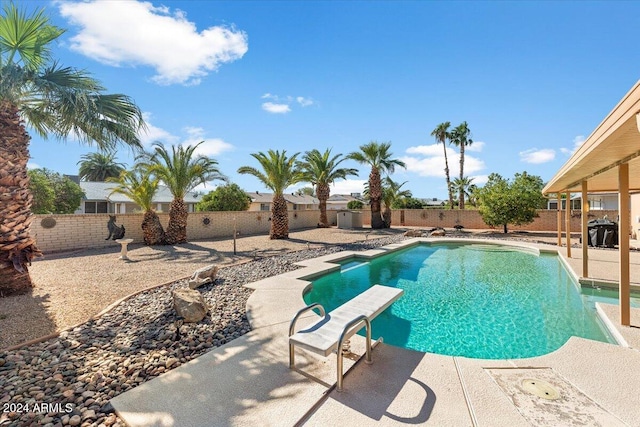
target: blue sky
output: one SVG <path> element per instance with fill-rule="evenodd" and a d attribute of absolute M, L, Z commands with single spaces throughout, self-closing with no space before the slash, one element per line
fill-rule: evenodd
<path fill-rule="evenodd" d="M 125 93 L 134 99 L 146 115 L 150 132 L 141 136 L 146 146 L 157 140 L 169 144 L 192 144 L 204 140 L 202 153 L 217 158 L 222 172 L 247 191 L 267 191 L 254 177 L 236 174 L 239 166 L 258 166 L 250 153 L 272 149 L 302 152 L 315 148 L 346 154 L 371 141 L 391 141 L 394 156 L 407 162 L 407 170 L 397 169 L 392 178 L 403 183 L 417 197 L 446 197 L 442 145 L 436 146 L 430 133 L 440 122 L 449 121 L 455 126 L 466 119 L 475 142 L 467 151 L 465 173 L 481 185 L 492 171 L 507 177 L 525 170 L 548 181 L 573 152 L 640 77 L 639 2 L 318 2 L 98 1 L 82 2 L 17 1 L 30 9 L 44 6 L 53 23 L 68 30 L 53 51 L 62 64 L 88 70 L 112 92 Z M 77 174 L 79 157 L 97 149 L 70 141 L 42 140 L 32 133 L 30 167 L 44 167 L 66 174 Z M 349 161 L 342 164 L 360 169 L 359 177 L 337 182 L 331 193 L 361 192 L 369 169 Z M 458 175 L 458 152 L 452 146 L 448 150 L 453 177 Z M 131 150 L 120 148 L 117 161 L 133 165 Z"/>

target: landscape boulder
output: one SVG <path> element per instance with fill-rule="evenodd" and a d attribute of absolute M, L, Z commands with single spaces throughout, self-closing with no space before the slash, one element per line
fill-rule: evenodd
<path fill-rule="evenodd" d="M 191 289 L 195 289 L 205 284 L 212 282 L 216 275 L 218 271 L 218 267 L 214 265 L 210 265 L 199 269 L 194 272 L 191 277 L 188 281 L 188 284 Z"/>
<path fill-rule="evenodd" d="M 439 237 L 447 235 L 445 229 L 441 228 L 436 228 L 435 230 L 431 231 L 432 232 L 428 235 L 431 237 Z"/>
<path fill-rule="evenodd" d="M 176 311 L 177 315 L 183 318 L 185 322 L 191 323 L 200 322 L 205 317 L 209 310 L 203 297 L 197 290 L 189 289 L 178 289 L 173 291 L 173 304 Z"/>
<path fill-rule="evenodd" d="M 406 237 L 422 237 L 423 235 L 423 231 L 415 229 L 411 229 L 413 230 L 407 230 L 403 235 Z"/>

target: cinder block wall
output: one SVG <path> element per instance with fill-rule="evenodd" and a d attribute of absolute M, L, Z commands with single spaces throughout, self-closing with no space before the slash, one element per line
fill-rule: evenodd
<path fill-rule="evenodd" d="M 109 218 L 108 214 L 87 214 L 73 215 L 36 215 L 32 223 L 31 232 L 35 237 L 39 248 L 45 252 L 54 252 L 88 248 L 105 247 L 117 245 L 116 242 L 104 240 L 108 236 L 107 225 Z M 189 240 L 197 240 L 229 237 L 233 236 L 234 222 L 240 236 L 260 234 L 268 234 L 270 227 L 270 212 L 243 212 L 204 212 L 190 213 L 188 217 L 187 230 L 187 236 Z M 116 225 L 125 225 L 125 238 L 132 238 L 137 243 L 141 243 L 143 239 L 141 225 L 143 218 L 143 214 L 117 214 L 116 219 Z M 319 219 L 319 211 L 289 211 L 289 230 L 293 230 L 316 227 Z M 43 228 L 42 221 L 46 218 L 53 218 L 56 225 L 52 228 Z M 332 224 L 336 224 L 336 211 L 327 211 L 328 219 Z M 169 216 L 166 212 L 158 215 L 164 227 L 166 228 Z M 209 220 L 207 225 L 205 219 Z"/>
<path fill-rule="evenodd" d="M 460 224 L 467 229 L 487 229 L 492 228 L 483 222 L 479 212 L 475 210 L 422 209 L 416 210 L 392 210 L 392 226 L 409 226 L 429 228 L 437 227 L 450 228 Z M 557 231 L 557 210 L 538 210 L 538 216 L 532 223 L 518 226 L 509 224 L 509 230 L 539 231 Z M 617 221 L 618 210 L 600 210 L 589 212 L 589 219 L 602 218 L 605 214 L 611 220 Z M 576 210 L 571 212 L 571 232 L 579 232 L 581 228 L 581 212 Z M 370 225 L 370 210 L 363 210 L 363 224 Z M 562 230 L 565 230 L 565 212 L 562 211 Z"/>

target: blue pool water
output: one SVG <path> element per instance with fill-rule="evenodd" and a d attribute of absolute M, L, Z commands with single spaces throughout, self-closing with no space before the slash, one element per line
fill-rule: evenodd
<path fill-rule="evenodd" d="M 598 318 L 595 311 L 595 300 L 617 304 L 616 294 L 609 291 L 590 291 L 582 294 L 556 255 L 527 251 L 503 245 L 447 244 L 421 245 L 392 253 L 370 261 L 353 260 L 344 263 L 339 271 L 325 275 L 313 281 L 312 289 L 303 297 L 307 303 L 320 302 L 328 312 L 375 284 L 402 288 L 405 292 L 401 298 L 373 321 L 373 337 L 383 336 L 386 343 L 420 351 L 487 359 L 521 358 L 541 355 L 559 349 L 572 335 L 607 342 L 615 342 Z"/>

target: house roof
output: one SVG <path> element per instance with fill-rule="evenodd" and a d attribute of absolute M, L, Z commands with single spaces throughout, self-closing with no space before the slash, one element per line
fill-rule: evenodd
<path fill-rule="evenodd" d="M 80 181 L 80 186 L 85 194 L 84 200 L 91 201 L 107 201 L 115 203 L 134 203 L 131 199 L 124 195 L 117 193 L 112 193 L 113 189 L 117 187 L 117 183 L 107 182 L 96 182 Z M 173 200 L 173 196 L 167 187 L 160 185 L 156 194 L 153 199 L 153 203 L 169 203 Z M 192 193 L 187 193 L 184 199 L 185 203 L 196 203 L 200 201 L 200 197 L 196 196 Z"/>
<path fill-rule="evenodd" d="M 353 200 L 362 201 L 361 200 L 353 196 L 345 194 L 336 194 L 334 195 L 330 195 L 329 199 L 326 201 L 329 203 L 342 203 L 346 202 L 355 201 Z"/>
<path fill-rule="evenodd" d="M 640 83 L 639 80 L 606 117 L 548 183 L 543 190 L 544 194 L 568 191 L 581 191 L 581 181 L 587 181 L 588 191 L 618 191 L 618 166 L 625 163 L 629 163 L 629 190 L 634 191 L 640 191 Z"/>
<path fill-rule="evenodd" d="M 298 195 L 285 193 L 284 197 L 286 201 L 293 204 L 298 205 L 318 204 L 319 200 L 314 197 L 306 195 Z M 251 199 L 252 202 L 259 203 L 271 203 L 273 198 L 273 193 L 245 192 Z"/>

